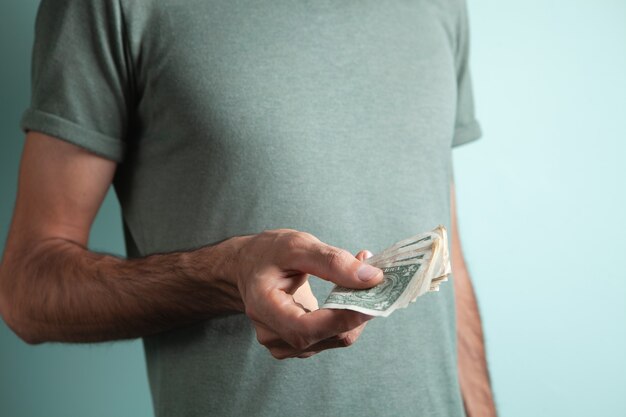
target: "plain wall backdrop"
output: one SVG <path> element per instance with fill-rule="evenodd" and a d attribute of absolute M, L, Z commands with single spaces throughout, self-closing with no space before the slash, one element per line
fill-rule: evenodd
<path fill-rule="evenodd" d="M 626 415 L 626 272 L 621 262 L 626 256 L 626 16 L 625 0 L 574 1 L 570 0 L 469 0 L 472 39 L 471 58 L 478 115 L 485 134 L 480 141 L 454 151 L 461 233 L 482 313 L 493 385 L 501 417 L 577 417 Z M 33 347 L 21 342 L 0 320 L 0 416 L 151 416 L 152 410 L 141 343 L 137 341 L 91 345 L 47 344 Z M 0 240 L 2 250 L 15 198 L 18 163 L 24 138 L 17 126 L 22 112 L 28 106 L 30 57 L 37 0 L 5 0 L 0 3 Z M 119 206 L 110 192 L 94 225 L 90 245 L 94 250 L 124 254 Z"/>

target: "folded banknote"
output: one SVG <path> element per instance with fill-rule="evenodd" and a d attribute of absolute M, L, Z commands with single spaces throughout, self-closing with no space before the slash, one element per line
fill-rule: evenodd
<path fill-rule="evenodd" d="M 348 309 L 374 316 L 388 316 L 395 310 L 406 307 L 420 296 L 430 291 L 438 291 L 440 283 L 446 281 L 451 271 L 450 265 L 447 233 L 445 227 L 439 226 L 431 231 L 405 239 L 374 255 L 365 262 L 381 269 L 384 274 L 383 282 L 372 288 L 363 290 L 353 289 L 335 286 L 321 308 Z"/>

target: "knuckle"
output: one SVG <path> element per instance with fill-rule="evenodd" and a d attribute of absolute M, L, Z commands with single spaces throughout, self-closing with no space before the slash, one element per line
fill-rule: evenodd
<path fill-rule="evenodd" d="M 290 356 L 283 351 L 279 351 L 275 349 L 269 349 L 271 356 L 278 360 L 283 360 L 288 358 Z"/>
<path fill-rule="evenodd" d="M 264 346 L 267 346 L 268 342 L 265 338 L 257 333 L 256 338 L 258 343 Z"/>
<path fill-rule="evenodd" d="M 318 239 L 313 235 L 311 233 L 299 231 L 300 232 L 297 232 L 299 236 L 308 241 L 318 241 Z"/>
<path fill-rule="evenodd" d="M 362 314 L 355 311 L 347 311 L 340 320 L 340 326 L 347 331 L 352 330 L 357 328 L 363 324 L 366 316 Z"/>
<path fill-rule="evenodd" d="M 287 228 L 281 228 L 276 230 L 279 232 L 282 233 L 295 233 L 299 232 L 295 229 Z"/>
<path fill-rule="evenodd" d="M 253 321 L 258 321 L 259 318 L 257 313 L 255 309 L 251 306 L 246 306 L 245 309 L 245 314 Z"/>
<path fill-rule="evenodd" d="M 344 264 L 345 258 L 345 254 L 343 250 L 334 247 L 330 247 L 325 250 L 324 254 L 326 261 L 327 265 L 331 271 L 332 270 L 341 268 Z"/>
<path fill-rule="evenodd" d="M 289 251 L 297 250 L 302 248 L 311 240 L 302 232 L 294 232 L 288 233 L 285 237 L 285 244 Z"/>
<path fill-rule="evenodd" d="M 287 341 L 290 346 L 299 351 L 305 350 L 305 349 L 311 345 L 310 341 L 309 340 L 306 336 L 297 334 L 299 335 L 292 335 Z"/>
<path fill-rule="evenodd" d="M 294 340 L 292 344 L 291 344 L 293 348 L 299 351 L 306 349 L 309 345 L 310 344 L 306 342 L 306 340 L 299 338 L 298 338 Z"/>
<path fill-rule="evenodd" d="M 292 233 L 296 233 L 297 231 L 293 229 L 284 228 L 281 228 L 277 229 L 265 230 L 263 233 L 267 235 L 277 236 L 283 235 L 287 235 Z"/>
<path fill-rule="evenodd" d="M 355 334 L 351 332 L 343 335 L 338 339 L 343 347 L 348 347 L 353 345 L 356 341 L 358 337 L 358 334 Z"/>
<path fill-rule="evenodd" d="M 266 336 L 257 331 L 256 336 L 256 338 L 259 344 L 260 344 L 267 347 L 267 345 L 269 345 L 271 340 Z"/>

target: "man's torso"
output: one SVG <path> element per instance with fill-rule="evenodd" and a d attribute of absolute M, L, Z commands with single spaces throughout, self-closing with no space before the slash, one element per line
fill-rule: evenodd
<path fill-rule="evenodd" d="M 122 1 L 139 105 L 126 157 L 114 181 L 122 205 L 130 257 L 194 248 L 235 235 L 257 233 L 265 229 L 291 228 L 310 232 L 325 242 L 354 252 L 365 247 L 375 252 L 401 238 L 449 222 L 450 153 L 456 113 L 456 4 L 419 1 L 342 1 L 163 0 L 142 2 Z M 426 295 L 409 308 L 370 322 L 358 342 L 350 348 L 325 352 L 306 360 L 276 361 L 256 340 L 252 326 L 243 314 L 224 317 L 145 339 L 149 375 L 157 415 L 366 416 L 463 416 L 456 372 L 455 321 L 452 282 L 447 282 L 438 293 Z M 330 285 L 313 278 L 312 287 L 321 302 L 328 293 Z"/>

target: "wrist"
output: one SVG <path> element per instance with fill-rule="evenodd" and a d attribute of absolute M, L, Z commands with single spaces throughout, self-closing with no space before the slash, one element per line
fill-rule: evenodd
<path fill-rule="evenodd" d="M 247 241 L 249 240 L 250 236 L 234 236 L 210 247 L 213 252 L 213 256 L 218 260 L 214 263 L 215 269 L 214 274 L 219 275 L 219 279 L 227 284 L 235 287 L 239 290 L 241 287 L 241 267 L 243 259 L 242 249 Z"/>
<path fill-rule="evenodd" d="M 243 311 L 240 276 L 244 275 L 240 273 L 241 257 L 241 249 L 250 236 L 235 236 L 213 245 L 206 246 L 194 251 L 186 253 L 187 259 L 183 260 L 186 275 L 201 279 L 208 288 L 209 292 L 220 295 L 221 301 L 232 307 L 230 310 Z"/>
<path fill-rule="evenodd" d="M 200 318 L 210 318 L 216 315 L 242 311 L 239 307 L 240 301 L 239 291 L 231 282 L 226 268 L 228 264 L 226 257 L 229 253 L 221 243 L 202 247 L 192 250 L 160 255 L 155 256 L 170 258 L 166 263 L 171 265 L 170 274 L 166 275 L 172 280 L 166 285 L 172 299 L 176 299 L 190 311 L 194 311 Z"/>

